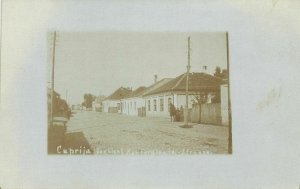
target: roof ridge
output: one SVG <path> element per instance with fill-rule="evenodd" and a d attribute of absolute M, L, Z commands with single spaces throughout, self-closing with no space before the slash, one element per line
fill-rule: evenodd
<path fill-rule="evenodd" d="M 151 91 L 156 90 L 161 87 L 165 85 L 167 83 L 168 83 L 174 79 L 175 78 L 164 78 L 160 80 L 153 84 L 148 87 L 146 87 L 146 88 L 143 94 L 142 93 L 143 97 L 145 95 L 151 94 Z M 161 86 L 156 86 L 159 85 Z"/>
<path fill-rule="evenodd" d="M 137 88 L 134 90 L 130 92 L 132 93 L 130 93 L 124 97 L 124 99 L 128 99 L 140 96 L 142 95 L 142 92 L 143 94 L 146 88 L 145 86 L 141 86 Z"/>
<path fill-rule="evenodd" d="M 119 98 L 119 96 L 121 96 L 125 95 L 125 97 L 127 92 L 130 93 L 132 92 L 132 90 L 122 86 L 120 87 L 112 93 L 107 97 L 106 96 L 105 100 L 114 100 Z M 117 95 L 118 97 L 116 98 L 115 96 Z"/>
<path fill-rule="evenodd" d="M 179 85 L 186 75 L 188 73 L 183 74 L 182 76 L 177 82 L 171 89 L 171 90 L 175 90 L 173 89 L 175 88 Z"/>

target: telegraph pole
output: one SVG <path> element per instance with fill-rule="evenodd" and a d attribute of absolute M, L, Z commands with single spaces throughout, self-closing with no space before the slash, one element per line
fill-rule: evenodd
<path fill-rule="evenodd" d="M 52 80 L 51 85 L 52 83 L 51 92 L 51 125 L 53 125 L 53 116 L 54 118 L 53 114 L 54 108 L 53 104 L 54 96 L 54 76 L 55 60 L 55 54 L 56 38 L 56 31 L 54 31 L 53 40 L 53 45 L 52 60 Z"/>
<path fill-rule="evenodd" d="M 226 44 L 227 60 L 227 67 L 228 83 L 228 116 L 229 120 L 228 137 L 228 153 L 231 154 L 232 154 L 232 121 L 231 110 L 231 106 L 230 89 L 230 82 L 229 78 L 230 80 L 229 65 L 229 47 L 228 32 L 226 32 Z"/>
<path fill-rule="evenodd" d="M 184 127 L 191 127 L 188 124 L 188 98 L 189 82 L 189 78 L 190 66 L 191 68 L 190 63 L 190 35 L 188 38 L 188 63 L 187 67 L 186 80 L 186 103 L 184 113 Z"/>

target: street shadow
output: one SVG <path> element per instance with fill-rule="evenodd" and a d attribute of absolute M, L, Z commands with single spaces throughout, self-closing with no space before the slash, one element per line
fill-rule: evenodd
<path fill-rule="evenodd" d="M 93 154 L 93 151 L 89 143 L 82 132 L 74 132 L 70 133 L 66 133 L 63 147 L 64 149 L 68 149 L 70 155 L 71 154 L 79 154 L 77 155 L 84 154 Z"/>
<path fill-rule="evenodd" d="M 183 125 L 179 125 L 179 127 L 184 128 L 194 128 L 192 127 L 198 124 L 194 123 L 188 123 L 186 126 L 183 122 Z"/>
<path fill-rule="evenodd" d="M 63 145 L 65 136 L 66 128 L 65 126 L 49 126 L 48 129 L 48 154 L 57 154 L 57 147 Z"/>
<path fill-rule="evenodd" d="M 78 132 L 66 133 L 66 128 L 64 127 L 51 127 L 49 128 L 48 129 L 48 154 L 67 155 L 65 154 L 74 155 L 84 155 L 93 154 L 93 151 L 89 143 L 82 132 Z"/>

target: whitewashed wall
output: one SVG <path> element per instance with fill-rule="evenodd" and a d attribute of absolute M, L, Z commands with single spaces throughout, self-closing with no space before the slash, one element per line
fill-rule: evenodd
<path fill-rule="evenodd" d="M 109 111 L 109 107 L 117 107 L 117 104 L 120 103 L 120 100 L 106 100 L 102 102 L 103 108 L 103 112 L 108 112 Z"/>
<path fill-rule="evenodd" d="M 135 97 L 135 98 L 122 99 L 121 102 L 121 107 L 122 105 L 121 111 L 122 109 L 122 114 L 130 115 L 134 115 L 137 116 L 138 114 L 138 109 L 144 107 L 145 107 L 145 99 L 139 97 Z"/>
<path fill-rule="evenodd" d="M 227 125 L 229 124 L 228 107 L 228 84 L 224 84 L 220 86 L 221 90 L 221 109 L 222 123 L 223 125 Z"/>
<path fill-rule="evenodd" d="M 172 104 L 173 102 L 173 96 L 168 94 L 160 94 L 160 95 L 145 97 L 146 103 L 146 116 L 164 117 L 168 117 L 169 115 L 169 111 L 168 100 L 170 97 Z M 163 108 L 161 111 L 160 104 L 160 100 L 163 99 Z M 154 110 L 154 100 L 156 100 L 156 110 Z M 150 101 L 150 111 L 149 108 L 149 99 Z"/>

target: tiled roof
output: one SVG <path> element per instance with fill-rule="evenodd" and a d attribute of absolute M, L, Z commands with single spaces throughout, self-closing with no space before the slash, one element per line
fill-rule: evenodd
<path fill-rule="evenodd" d="M 215 91 L 219 90 L 219 87 L 223 80 L 219 78 L 205 73 L 190 73 L 189 76 L 189 91 L 197 91 L 197 92 L 210 90 L 208 91 Z M 183 74 L 155 89 L 145 95 L 149 95 L 156 94 L 164 92 L 177 91 L 185 91 L 186 89 L 186 74 Z"/>
<path fill-rule="evenodd" d="M 172 80 L 174 79 L 172 78 L 166 78 L 162 79 L 159 81 L 146 88 L 145 93 L 144 91 L 143 96 L 145 96 L 151 93 L 153 92 L 151 91 L 153 91 L 167 83 Z"/>
<path fill-rule="evenodd" d="M 147 87 L 141 86 L 143 87 L 140 87 L 133 91 L 131 93 L 124 97 L 125 98 L 131 98 L 140 96 L 145 92 L 146 88 Z"/>
<path fill-rule="evenodd" d="M 131 92 L 132 94 L 132 90 L 127 88 L 121 87 L 120 88 L 116 90 L 116 91 L 106 98 L 104 99 L 107 100 L 119 100 L 125 97 L 126 96 L 128 96 Z"/>

